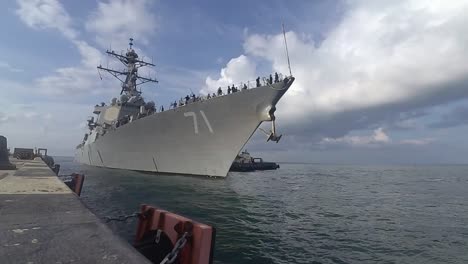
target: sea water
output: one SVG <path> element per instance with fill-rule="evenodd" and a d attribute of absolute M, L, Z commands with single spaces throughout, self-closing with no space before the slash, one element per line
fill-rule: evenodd
<path fill-rule="evenodd" d="M 418 166 L 375 166 L 308 164 L 281 164 L 280 170 L 243 173 L 231 173 L 224 179 L 170 175 L 157 175 L 131 171 L 81 166 L 73 162 L 71 158 L 55 158 L 62 167 L 61 175 L 79 171 L 86 175 L 82 193 L 82 201 L 99 217 L 123 215 L 139 211 L 139 204 L 150 204 L 194 219 L 200 222 L 215 226 L 217 230 L 214 263 L 451 263 L 468 263 L 468 165 Z M 119 235 L 131 242 L 136 232 L 136 220 L 124 222 L 112 222 L 108 225 Z"/>

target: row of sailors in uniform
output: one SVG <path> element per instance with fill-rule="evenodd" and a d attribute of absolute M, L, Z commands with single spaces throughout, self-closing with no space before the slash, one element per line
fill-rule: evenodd
<path fill-rule="evenodd" d="M 223 91 L 221 87 L 219 87 L 216 93 L 209 94 L 205 97 L 197 96 L 195 94 L 189 95 L 191 96 L 187 95 L 186 97 L 180 98 L 179 102 L 175 101 L 169 105 L 171 108 L 175 108 L 181 106 L 206 99 L 210 99 L 215 97 L 224 95 Z M 248 88 L 247 84 L 244 83 L 241 89 L 240 89 L 234 85 L 230 86 L 228 86 L 227 90 L 227 94 L 235 93 L 239 91 L 240 90 L 247 90 Z M 269 78 L 264 79 L 267 84 L 270 84 L 279 82 L 280 80 L 278 73 L 274 73 L 274 81 L 271 73 L 269 77 Z M 260 77 L 257 77 L 256 82 L 256 87 L 258 87 L 262 86 L 260 82 Z M 162 105 L 161 107 L 161 111 L 164 111 L 164 107 Z"/>
<path fill-rule="evenodd" d="M 224 95 L 223 91 L 221 87 L 219 87 L 216 93 L 209 94 L 205 97 L 197 96 L 194 94 L 185 96 L 187 97 L 180 98 L 179 102 L 175 101 L 170 104 L 170 108 L 174 108 L 185 105 L 191 103 Z M 234 85 L 228 86 L 227 90 L 227 94 L 239 92 L 239 90 L 244 90 L 248 89 L 248 85 L 244 83 L 240 89 Z M 269 84 L 276 83 L 280 81 L 280 76 L 276 72 L 273 79 L 272 73 L 268 78 L 264 78 L 264 84 Z M 147 114 L 156 112 L 156 108 L 154 102 L 150 101 L 145 105 L 144 109 L 148 112 Z M 134 96 L 129 99 L 126 95 L 122 95 L 121 101 L 122 103 L 131 102 L 141 99 L 142 98 L 138 96 Z M 260 81 L 260 77 L 256 77 L 256 87 L 262 86 Z M 113 97 L 111 105 L 117 104 L 117 99 Z M 159 108 L 161 112 L 165 110 L 163 105 Z M 104 106 L 104 103 L 101 105 Z"/>
<path fill-rule="evenodd" d="M 178 103 L 177 104 L 177 100 L 170 104 L 171 108 L 175 108 L 179 106 L 187 105 L 187 104 L 199 101 L 206 99 L 210 99 L 215 97 L 217 96 L 221 96 L 224 94 L 220 86 L 217 91 L 217 93 L 208 94 L 206 97 L 197 96 L 194 94 L 190 95 L 186 95 L 186 97 L 180 98 Z M 233 85 L 231 89 L 231 86 L 228 86 L 227 93 L 228 94 L 234 93 L 239 91 L 239 89 Z M 245 83 L 242 89 L 242 90 L 246 90 L 247 89 L 247 85 Z"/>
<path fill-rule="evenodd" d="M 169 105 L 172 108 L 176 108 L 191 103 L 224 95 L 220 86 L 216 93 L 209 94 L 205 97 L 197 96 L 194 94 L 185 96 L 187 97 L 180 98 L 179 102 L 175 101 Z M 156 109 L 155 102 L 151 101 L 140 107 L 140 111 L 135 117 L 137 119 L 157 112 Z M 116 122 L 114 126 L 118 127 L 133 121 L 134 115 L 126 115 Z M 238 88 L 234 85 L 228 86 L 227 93 L 228 94 L 239 92 L 239 90 L 245 90 L 249 89 L 247 85 L 243 84 L 241 89 Z M 269 78 L 264 78 L 265 84 L 269 84 L 276 83 L 280 81 L 279 74 L 275 73 L 274 77 L 270 74 Z M 260 80 L 260 76 L 256 80 L 256 88 L 261 86 Z M 118 103 L 116 98 L 113 98 L 111 105 L 114 105 Z M 160 112 L 165 111 L 164 106 L 160 106 Z M 127 102 L 126 98 L 122 98 L 122 102 Z M 105 105 L 104 103 L 101 103 L 101 107 Z"/>

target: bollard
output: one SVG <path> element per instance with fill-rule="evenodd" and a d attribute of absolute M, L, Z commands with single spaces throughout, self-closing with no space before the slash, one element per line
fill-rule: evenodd
<path fill-rule="evenodd" d="M 12 170 L 16 169 L 16 166 L 10 163 L 9 159 L 9 155 L 7 147 L 7 141 L 6 137 L 2 136 L 0 136 L 0 170 Z"/>

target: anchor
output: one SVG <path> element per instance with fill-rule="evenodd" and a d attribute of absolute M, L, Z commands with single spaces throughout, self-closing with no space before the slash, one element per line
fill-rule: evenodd
<path fill-rule="evenodd" d="M 272 123 L 272 128 L 270 132 L 265 131 L 264 129 L 260 128 L 258 128 L 268 136 L 267 141 L 267 142 L 270 141 L 278 143 L 282 136 L 282 134 L 278 135 L 276 132 L 275 117 L 273 113 L 274 111 L 270 111 L 270 115 Z"/>

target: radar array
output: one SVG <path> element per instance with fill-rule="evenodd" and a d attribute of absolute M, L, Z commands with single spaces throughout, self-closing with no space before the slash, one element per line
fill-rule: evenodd
<path fill-rule="evenodd" d="M 124 93 L 129 96 L 133 96 L 140 95 L 142 92 L 137 90 L 137 86 L 145 83 L 152 82 L 157 83 L 157 79 L 144 77 L 138 75 L 138 69 L 142 67 L 149 66 L 154 67 L 155 65 L 151 63 L 143 61 L 138 59 L 138 54 L 134 51 L 133 46 L 133 38 L 130 38 L 129 47 L 125 54 L 118 54 L 111 50 L 106 50 L 106 53 L 110 56 L 117 58 L 120 62 L 126 66 L 126 69 L 122 71 L 116 70 L 110 68 L 102 67 L 102 65 L 97 66 L 98 71 L 101 70 L 105 71 L 109 73 L 116 78 L 122 83 L 122 89 L 120 94 Z M 121 78 L 125 76 L 125 79 Z"/>

